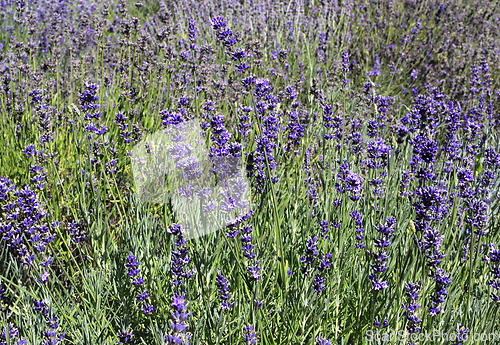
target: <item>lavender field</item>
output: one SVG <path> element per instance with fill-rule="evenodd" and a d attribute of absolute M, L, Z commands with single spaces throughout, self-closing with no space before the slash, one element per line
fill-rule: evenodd
<path fill-rule="evenodd" d="M 111 344 L 318 344 L 500 344 L 500 2 L 478 0 L 180 0 L 116 1 L 74 0 L 0 0 L 0 345 Z M 205 212 L 219 212 L 224 221 L 220 227 L 201 226 L 202 234 L 191 236 L 189 223 L 183 200 L 199 203 Z M 195 123 L 195 140 L 206 159 L 201 163 L 186 153 L 195 151 L 192 145 L 178 145 L 172 130 Z M 242 172 L 232 193 L 247 195 L 246 201 L 228 194 L 222 205 L 204 202 L 237 171 Z M 215 180 L 210 186 L 175 185 L 179 173 Z M 174 144 L 160 157 L 152 139 L 169 135 Z M 176 170 L 156 169 L 152 163 L 173 158 Z M 146 166 L 156 173 L 139 180 Z"/>

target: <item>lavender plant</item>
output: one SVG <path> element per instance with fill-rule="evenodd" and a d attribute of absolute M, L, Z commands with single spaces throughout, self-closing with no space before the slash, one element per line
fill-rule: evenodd
<path fill-rule="evenodd" d="M 458 338 L 436 342 L 460 344 L 478 334 L 496 334 L 500 328 L 499 216 L 500 158 L 499 14 L 497 3 L 478 0 L 464 1 L 263 1 L 197 0 L 165 1 L 4 1 L 0 4 L 0 344 L 238 344 L 367 344 L 367 331 L 405 333 L 413 344 L 412 335 L 456 333 Z M 199 146 L 206 145 L 214 179 L 221 185 L 232 173 L 226 162 L 240 162 L 250 185 L 235 184 L 222 208 L 228 215 L 227 227 L 193 239 L 176 207 L 168 177 L 157 176 L 167 194 L 152 202 L 142 200 L 132 167 L 135 146 L 144 138 L 194 119 L 200 124 Z M 186 185 L 185 200 L 206 199 L 207 189 Z M 249 214 L 233 215 L 247 187 L 250 197 Z M 437 343 L 424 339 L 419 344 Z"/>

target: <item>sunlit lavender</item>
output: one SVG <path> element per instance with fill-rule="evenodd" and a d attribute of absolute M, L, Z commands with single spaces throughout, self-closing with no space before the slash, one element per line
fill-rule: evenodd
<path fill-rule="evenodd" d="M 486 335 L 486 344 L 500 344 L 500 8 L 491 1 L 384 0 L 372 1 L 265 0 L 93 1 L 4 0 L 0 2 L 0 296 L 0 345 L 109 344 L 349 344 L 469 344 Z"/>

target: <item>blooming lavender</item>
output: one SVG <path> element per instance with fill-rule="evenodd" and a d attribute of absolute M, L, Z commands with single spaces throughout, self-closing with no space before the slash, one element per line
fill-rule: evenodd
<path fill-rule="evenodd" d="M 251 123 L 249 114 L 253 111 L 253 109 L 249 107 L 240 107 L 241 112 L 239 117 L 238 130 L 239 134 L 245 137 L 248 136 L 251 130 L 250 130 L 252 123 Z"/>
<path fill-rule="evenodd" d="M 488 285 L 492 287 L 495 291 L 490 294 L 491 299 L 496 302 L 500 302 L 500 249 L 496 249 L 495 244 L 489 244 L 489 253 L 485 257 L 485 261 L 489 262 L 491 266 L 490 273 L 491 277 L 489 281 L 488 280 Z"/>
<path fill-rule="evenodd" d="M 334 110 L 332 106 L 327 104 L 323 108 L 323 118 L 324 126 L 327 132 L 324 136 L 325 139 L 328 140 L 332 139 L 341 140 L 343 135 L 343 119 L 339 113 L 337 109 L 335 112 L 338 114 L 334 115 Z M 329 131 L 332 134 L 328 134 Z"/>
<path fill-rule="evenodd" d="M 119 331 L 118 334 L 118 344 L 135 344 L 135 342 L 134 337 L 135 337 L 134 333 L 130 330 L 126 330 L 122 331 Z"/>
<path fill-rule="evenodd" d="M 304 256 L 301 257 L 300 261 L 304 263 L 304 266 L 302 270 L 302 274 L 309 275 L 313 269 L 312 265 L 316 258 L 319 254 L 319 250 L 317 248 L 317 242 L 318 238 L 319 237 L 315 236 L 313 238 L 309 238 L 306 243 L 306 248 L 304 252 Z"/>
<path fill-rule="evenodd" d="M 332 345 L 332 342 L 331 341 L 327 339 L 322 337 L 318 337 L 317 339 L 316 337 L 316 345 Z"/>
<path fill-rule="evenodd" d="M 306 175 L 304 179 L 304 183 L 307 189 L 308 197 L 312 211 L 313 218 L 315 214 L 314 211 L 319 201 L 319 197 L 317 187 L 317 182 L 314 177 L 314 173 L 311 167 L 311 161 L 310 163 L 311 156 L 311 152 L 308 148 L 305 152 L 304 161 L 302 167 L 302 169 Z"/>
<path fill-rule="evenodd" d="M 99 88 L 99 84 L 89 83 L 85 83 L 84 88 L 79 95 L 79 102 L 81 109 L 83 113 L 83 119 L 86 123 L 85 129 L 88 134 L 87 138 L 90 139 L 92 136 L 92 134 L 99 135 L 105 134 L 107 132 L 107 128 L 103 125 L 103 127 L 99 128 L 98 123 L 101 117 L 101 113 L 99 110 L 100 105 L 96 102 L 100 99 L 97 95 Z"/>
<path fill-rule="evenodd" d="M 222 309 L 226 310 L 230 310 L 231 308 L 234 304 L 234 302 L 228 302 L 231 298 L 231 294 L 229 290 L 229 285 L 227 280 L 221 273 L 219 269 L 217 272 L 216 285 L 218 289 L 217 292 L 218 290 L 219 297 L 221 301 L 220 305 Z"/>
<path fill-rule="evenodd" d="M 69 222 L 68 224 L 69 228 L 69 232 L 71 237 L 75 243 L 80 243 L 80 242 L 85 240 L 86 238 L 86 233 L 80 220 L 75 221 L 77 222 Z"/>
<path fill-rule="evenodd" d="M 0 344 L 2 345 L 11 344 L 22 345 L 26 345 L 27 341 L 23 339 L 18 337 L 19 333 L 19 330 L 12 324 L 5 325 L 5 322 L 4 324 L 5 326 L 0 327 Z"/>
<path fill-rule="evenodd" d="M 384 140 L 377 138 L 373 141 L 368 141 L 366 150 L 367 154 L 367 158 L 365 161 L 366 166 L 372 169 L 382 168 L 388 166 L 388 160 L 390 157 L 391 150 L 391 146 L 385 144 Z"/>
<path fill-rule="evenodd" d="M 349 72 L 349 55 L 347 51 L 344 51 L 342 54 L 342 70 L 344 77 L 343 83 L 346 84 L 350 81 L 347 79 L 347 75 Z"/>
<path fill-rule="evenodd" d="M 133 253 L 129 251 L 129 255 L 126 258 L 127 263 L 125 265 L 128 269 L 127 273 L 130 277 L 132 279 L 131 284 L 138 289 L 144 284 L 144 280 L 139 274 L 141 269 L 138 267 L 139 263 Z M 138 291 L 136 298 L 139 301 L 141 310 L 145 314 L 151 314 L 153 310 L 153 305 L 148 303 L 149 293 L 145 290 L 143 291 Z"/>
<path fill-rule="evenodd" d="M 416 212 L 415 227 L 417 231 L 424 231 L 431 223 L 431 221 L 437 221 L 443 218 L 446 213 L 446 205 L 444 196 L 445 190 L 439 185 L 437 186 L 417 187 L 415 191 L 412 194 L 414 200 L 412 204 Z"/>
<path fill-rule="evenodd" d="M 253 326 L 252 325 L 248 325 L 243 327 L 243 333 L 242 340 L 242 344 L 256 344 L 258 343 L 258 339 L 256 336 L 256 332 Z"/>
<path fill-rule="evenodd" d="M 247 271 L 249 275 L 249 278 L 253 281 L 257 281 L 261 279 L 260 268 L 259 264 L 257 260 L 258 259 L 254 259 L 253 263 L 249 263 L 248 266 Z"/>
<path fill-rule="evenodd" d="M 297 111 L 292 111 L 287 113 L 290 119 L 287 125 L 288 134 L 288 138 L 291 142 L 291 146 L 295 148 L 301 144 L 301 140 L 304 136 L 305 128 L 300 123 L 299 115 Z M 299 151 L 294 151 L 297 152 Z"/>
<path fill-rule="evenodd" d="M 47 328 L 43 334 L 43 338 L 44 337 L 46 341 L 45 341 L 44 345 L 54 345 L 62 341 L 65 337 L 65 333 L 61 334 L 58 335 L 57 329 L 59 326 L 57 319 L 53 317 L 45 322 L 48 328 Z"/>
<path fill-rule="evenodd" d="M 364 230 L 362 221 L 361 216 L 357 211 L 354 210 L 350 212 L 350 215 L 354 222 L 354 224 L 356 228 L 356 242 L 357 240 L 356 248 L 360 249 L 360 250 L 365 248 L 365 246 L 362 241 L 363 241 L 364 237 L 363 232 L 364 234 Z"/>
<path fill-rule="evenodd" d="M 45 340 L 43 344 L 46 345 L 55 345 L 62 341 L 66 337 L 66 333 L 58 334 L 59 322 L 54 316 L 50 317 L 50 308 L 48 308 L 43 300 L 39 301 L 35 300 L 33 309 L 37 312 L 41 314 L 41 315 L 45 321 L 46 326 L 46 330 L 42 332 L 43 339 Z"/>
<path fill-rule="evenodd" d="M 256 112 L 263 118 L 260 135 L 256 140 L 256 150 L 252 152 L 255 181 L 254 184 L 258 193 L 263 193 L 266 183 L 269 179 L 274 183 L 278 183 L 278 178 L 272 174 L 277 166 L 274 151 L 277 147 L 276 140 L 278 136 L 278 132 L 281 127 L 278 120 L 277 114 L 274 110 L 278 102 L 275 96 L 271 93 L 272 87 L 269 80 L 264 78 L 255 80 L 255 86 L 254 95 L 258 100 L 256 104 Z"/>
<path fill-rule="evenodd" d="M 373 324 L 376 328 L 380 328 L 380 322 L 376 319 L 374 319 Z M 387 319 L 384 319 L 382 323 L 383 328 L 384 327 L 388 327 L 389 325 L 389 323 Z"/>
<path fill-rule="evenodd" d="M 194 20 L 190 20 L 189 22 L 188 35 L 191 42 L 190 47 L 191 49 L 196 50 L 197 47 L 196 42 L 196 23 Z"/>
<path fill-rule="evenodd" d="M 395 218 L 391 216 L 386 219 L 386 223 L 374 228 L 379 233 L 379 237 L 373 239 L 373 245 L 375 249 L 367 252 L 372 258 L 376 262 L 370 265 L 373 271 L 369 278 L 372 282 L 374 290 L 377 291 L 388 287 L 387 281 L 381 281 L 381 273 L 385 272 L 388 269 L 387 262 L 388 257 L 385 249 L 391 244 L 391 239 L 394 233 L 394 227 L 396 223 Z"/>
<path fill-rule="evenodd" d="M 333 256 L 329 253 L 325 253 L 327 254 L 324 254 L 319 263 L 317 268 L 317 272 L 314 279 L 313 286 L 314 289 L 316 293 L 321 293 L 325 287 L 326 279 L 324 273 L 324 271 L 330 267 L 332 263 L 330 261 L 332 257 Z"/>
<path fill-rule="evenodd" d="M 88 279 L 96 269 L 106 282 L 120 270 L 107 253 L 133 242 L 135 252 L 123 254 L 130 294 L 125 299 L 139 308 L 123 315 L 130 328 L 117 329 L 112 340 L 121 343 L 153 343 L 161 337 L 165 343 L 240 343 L 256 343 L 256 329 L 265 328 L 261 342 L 283 342 L 283 329 L 289 342 L 327 344 L 334 343 L 363 343 L 366 329 L 392 326 L 418 335 L 421 326 L 430 332 L 444 324 L 466 338 L 471 331 L 456 322 L 464 320 L 476 333 L 491 331 L 500 294 L 498 248 L 483 244 L 496 241 L 499 173 L 498 134 L 500 127 L 500 40 L 498 6 L 489 1 L 290 1 L 220 1 L 146 2 L 46 1 L 0 0 L 0 176 L 0 207 L 0 343 L 29 333 L 30 318 L 16 325 L 22 311 L 12 298 L 25 299 L 26 291 L 41 293 L 50 287 L 53 302 L 72 310 L 81 300 L 68 298 L 62 289 L 84 297 L 83 283 L 68 274 Z M 165 238 L 156 225 L 176 218 L 184 224 L 183 215 L 172 211 L 172 183 L 157 192 L 165 196 L 143 206 L 133 195 L 141 188 L 129 171 L 137 157 L 131 147 L 144 135 L 161 131 L 198 118 L 217 184 L 222 186 L 228 160 L 244 158 L 256 211 L 251 225 L 233 214 L 239 201 L 227 192 L 220 207 L 230 218 L 222 233 L 186 240 L 191 227 L 171 226 Z M 35 301 L 38 342 L 55 343 L 62 328 L 46 301 Z M 155 315 L 170 318 L 166 339 L 155 332 L 155 320 L 148 316 L 154 300 L 149 282 L 174 299 L 171 306 L 154 301 Z M 202 211 L 212 210 L 209 188 L 198 189 L 192 183 L 182 187 L 182 201 L 201 200 Z M 201 275 L 216 271 L 217 304 L 203 302 L 213 286 L 190 281 L 195 271 Z M 179 164 L 177 172 L 196 177 L 193 160 L 169 150 Z M 118 297 L 112 288 L 101 300 L 104 319 L 109 320 Z M 139 251 L 152 255 L 156 266 L 147 282 Z M 238 296 L 249 296 L 243 320 L 231 311 Z M 237 325 L 220 331 L 209 307 L 215 307 L 223 325 Z M 403 307 L 390 297 L 403 282 Z M 217 263 L 242 258 L 231 272 Z M 363 286 L 354 272 L 368 272 L 371 283 Z M 147 144 L 147 156 L 156 162 L 155 145 Z M 363 322 L 351 322 L 368 310 L 376 310 Z M 78 342 L 78 334 L 69 326 L 67 341 Z M 483 312 L 479 316 L 463 306 L 475 303 Z M 94 264 L 84 267 L 90 275 L 82 274 L 81 258 Z M 140 230 L 125 233 L 125 222 Z M 160 273 L 171 273 L 165 288 Z M 341 264 L 330 275 L 333 258 Z M 407 277 L 425 284 L 398 281 Z M 66 226 L 60 232 L 55 217 Z M 327 293 L 334 293 L 334 303 L 329 303 Z M 336 289 L 352 288 L 347 294 Z M 464 343 L 462 338 L 447 343 Z"/>
<path fill-rule="evenodd" d="M 173 224 L 168 231 L 168 233 L 178 238 L 172 243 L 178 248 L 172 251 L 172 265 L 171 270 L 173 277 L 173 283 L 175 287 L 181 284 L 183 279 L 188 280 L 193 274 L 195 270 L 186 270 L 185 266 L 189 265 L 190 258 L 188 255 L 190 250 L 185 246 L 187 242 L 183 235 L 184 231 L 180 224 Z"/>
<path fill-rule="evenodd" d="M 404 309 L 403 315 L 405 316 L 408 321 L 407 326 L 407 331 L 412 334 L 419 332 L 421 328 L 419 325 L 422 321 L 416 314 L 416 311 L 422 306 L 417 303 L 418 296 L 421 286 L 421 282 L 415 283 L 409 281 L 405 286 L 405 293 L 406 303 L 407 304 L 403 303 L 401 308 Z"/>
<path fill-rule="evenodd" d="M 120 131 L 119 135 L 122 137 L 125 144 L 130 144 L 132 141 L 132 132 L 130 128 L 129 130 L 129 123 L 127 123 L 127 117 L 122 113 L 116 113 L 114 123 L 117 124 Z"/>
<path fill-rule="evenodd" d="M 320 230 L 322 239 L 326 239 L 330 236 L 327 234 L 329 230 L 329 225 L 328 221 L 324 220 L 323 219 L 320 223 L 320 225 L 321 229 Z"/>
<path fill-rule="evenodd" d="M 336 182 L 335 185 L 337 192 L 342 194 L 348 192 L 350 193 L 350 199 L 353 201 L 357 201 L 362 197 L 362 193 L 364 180 L 360 175 L 349 170 L 348 164 L 344 161 L 339 167 L 337 174 L 337 178 L 339 182 Z"/>
<path fill-rule="evenodd" d="M 171 305 L 172 309 L 170 313 L 171 317 L 170 321 L 171 334 L 166 335 L 166 340 L 168 344 L 189 344 L 189 339 L 191 338 L 191 334 L 187 330 L 189 327 L 189 323 L 186 321 L 191 314 L 192 313 L 187 311 L 189 302 L 185 301 L 185 295 L 181 295 L 175 290 Z"/>
<path fill-rule="evenodd" d="M 38 194 L 32 190 L 28 186 L 16 189 L 11 180 L 2 177 L 0 180 L 2 208 L 5 212 L 0 218 L 0 230 L 1 240 L 23 264 L 30 265 L 35 259 L 36 254 L 44 252 L 48 245 L 54 240 L 55 236 L 51 233 L 50 228 L 45 219 L 47 215 L 41 206 Z"/>
<path fill-rule="evenodd" d="M 226 28 L 226 23 L 224 20 L 221 16 L 217 16 L 216 18 L 212 19 L 212 26 L 213 28 L 216 32 L 216 36 L 219 41 L 226 47 L 229 48 L 236 44 L 236 39 L 233 34 L 232 30 L 230 30 Z"/>
<path fill-rule="evenodd" d="M 468 334 L 470 331 L 469 329 L 463 326 L 459 323 L 457 323 L 455 335 L 455 340 L 454 338 L 451 342 L 451 345 L 463 345 L 463 344 L 468 338 Z"/>
<path fill-rule="evenodd" d="M 53 129 L 52 121 L 56 112 L 55 108 L 46 104 L 46 102 L 43 102 L 44 98 L 41 91 L 38 89 L 34 89 L 28 94 L 31 98 L 30 103 L 35 106 L 35 109 L 38 115 L 39 126 L 39 130 L 41 134 L 40 139 L 40 143 L 42 146 L 46 146 L 45 144 L 54 140 L 55 136 L 55 133 Z"/>
<path fill-rule="evenodd" d="M 309 238 L 306 243 L 306 247 L 304 251 L 304 256 L 302 256 L 300 260 L 304 265 L 302 269 L 302 273 L 308 277 L 314 271 L 316 272 L 314 276 L 313 284 L 313 288 L 316 293 L 321 293 L 325 287 L 326 280 L 324 271 L 330 267 L 331 263 L 330 261 L 333 256 L 329 253 L 325 253 L 320 259 L 316 269 L 313 265 L 317 258 L 320 252 L 317 246 L 318 236 L 314 236 L 313 238 Z"/>

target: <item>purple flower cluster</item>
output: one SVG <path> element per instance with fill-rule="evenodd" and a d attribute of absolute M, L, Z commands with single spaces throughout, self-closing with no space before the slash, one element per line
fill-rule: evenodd
<path fill-rule="evenodd" d="M 118 344 L 127 344 L 131 345 L 135 343 L 134 337 L 135 337 L 134 333 L 130 330 L 124 330 L 118 332 Z"/>
<path fill-rule="evenodd" d="M 347 51 L 344 51 L 342 54 L 342 71 L 344 75 L 344 78 L 343 83 L 346 84 L 350 81 L 347 79 L 347 75 L 349 72 L 349 55 Z"/>
<path fill-rule="evenodd" d="M 218 289 L 217 292 L 218 290 L 219 297 L 221 301 L 220 305 L 222 309 L 226 310 L 230 310 L 231 308 L 234 304 L 234 302 L 228 302 L 231 298 L 231 294 L 229 290 L 229 285 L 227 280 L 221 273 L 219 269 L 217 272 L 216 285 Z"/>
<path fill-rule="evenodd" d="M 104 124 L 99 127 L 98 121 L 99 121 L 101 117 L 101 113 L 99 110 L 100 105 L 97 103 L 99 99 L 97 95 L 99 88 L 99 84 L 89 83 L 85 83 L 83 91 L 79 95 L 79 101 L 80 107 L 83 113 L 83 120 L 86 120 L 85 130 L 88 134 L 87 138 L 91 139 L 93 134 L 98 136 L 102 136 L 107 133 L 108 129 Z M 88 145 L 91 149 L 95 146 L 95 142 Z M 91 162 L 96 163 L 99 157 L 95 157 Z M 95 149 L 94 152 L 95 155 Z"/>
<path fill-rule="evenodd" d="M 175 290 L 171 305 L 172 309 L 170 313 L 172 319 L 169 320 L 172 334 L 166 336 L 167 344 L 177 345 L 182 344 L 189 344 L 189 339 L 191 338 L 191 334 L 186 330 L 189 328 L 189 324 L 187 320 L 190 314 L 192 313 L 187 311 L 189 302 L 185 300 L 185 294 L 180 296 Z"/>
<path fill-rule="evenodd" d="M 435 130 L 439 124 L 438 115 L 440 112 L 444 111 L 444 95 L 436 89 L 431 89 L 428 95 L 420 95 L 414 89 L 414 104 L 413 109 L 402 118 L 398 130 L 398 142 L 402 143 L 407 136 L 420 130 L 422 133 L 431 132 Z M 421 139 L 423 142 L 421 147 L 417 149 L 417 153 L 422 153 L 427 160 L 434 160 L 434 147 L 430 146 L 432 141 L 422 134 Z"/>
<path fill-rule="evenodd" d="M 236 142 L 229 142 L 232 136 L 231 132 L 228 132 L 224 125 L 224 116 L 215 113 L 216 105 L 213 101 L 207 101 L 202 108 L 207 113 L 203 113 L 203 117 L 207 123 L 202 123 L 201 125 L 204 130 L 210 129 L 210 139 L 212 144 L 209 150 L 209 156 L 214 164 L 217 173 L 220 174 L 225 172 L 223 168 L 223 162 L 227 162 L 226 158 L 218 159 L 217 157 L 241 157 L 241 145 Z"/>
<path fill-rule="evenodd" d="M 49 224 L 45 223 L 46 212 L 42 209 L 38 194 L 36 193 L 27 186 L 23 188 L 16 188 L 12 181 L 4 177 L 0 177 L 0 198 L 2 213 L 0 216 L 0 238 L 21 262 L 28 265 L 35 260 L 35 254 L 44 252 L 48 245 L 53 241 L 55 237 L 50 230 Z M 57 227 L 57 222 L 52 225 Z"/>
<path fill-rule="evenodd" d="M 441 244 L 441 240 L 445 237 L 440 235 L 437 231 L 430 229 L 424 235 L 424 247 L 426 252 L 427 265 L 431 267 L 431 272 L 429 276 L 434 279 L 436 285 L 433 293 L 430 298 L 432 305 L 430 308 L 430 315 L 433 316 L 443 313 L 444 311 L 440 305 L 445 302 L 447 294 L 446 287 L 452 282 L 449 278 L 449 274 L 439 267 L 441 263 L 441 259 L 446 256 L 439 251 Z"/>
<path fill-rule="evenodd" d="M 197 48 L 196 41 L 196 23 L 194 20 L 190 20 L 189 22 L 188 31 L 188 35 L 190 42 L 191 40 L 190 48 L 194 50 L 198 49 Z"/>
<path fill-rule="evenodd" d="M 377 291 L 388 287 L 387 281 L 381 281 L 381 273 L 385 272 L 388 269 L 387 262 L 388 257 L 385 249 L 391 244 L 391 239 L 394 233 L 394 227 L 396 223 L 395 218 L 391 216 L 386 219 L 386 223 L 374 228 L 379 232 L 379 237 L 373 239 L 373 245 L 375 249 L 367 252 L 373 259 L 375 263 L 370 265 L 374 273 L 368 276 L 372 282 L 374 290 Z"/>
<path fill-rule="evenodd" d="M 317 339 L 316 337 L 316 345 L 332 345 L 332 342 L 328 339 L 326 339 L 322 337 L 318 337 Z"/>
<path fill-rule="evenodd" d="M 391 150 L 391 145 L 386 145 L 384 140 L 380 138 L 377 138 L 373 141 L 368 141 L 366 149 L 367 154 L 367 158 L 365 161 L 366 166 L 371 169 L 374 169 L 386 167 L 388 164 L 388 159 L 390 158 Z"/>
<path fill-rule="evenodd" d="M 216 32 L 216 36 L 217 38 L 225 47 L 230 48 L 237 43 L 235 36 L 234 36 L 232 31 L 226 28 L 226 24 L 224 20 L 221 16 L 217 16 L 216 18 L 212 19 L 212 26 L 213 28 Z"/>
<path fill-rule="evenodd" d="M 300 123 L 299 114 L 296 110 L 287 112 L 289 119 L 287 126 L 288 135 L 287 136 L 291 143 L 295 148 L 300 146 L 301 140 L 304 136 L 305 129 L 303 125 Z"/>
<path fill-rule="evenodd" d="M 168 233 L 177 237 L 176 241 L 173 242 L 177 249 L 172 251 L 172 264 L 171 270 L 173 277 L 172 283 L 176 286 L 180 285 L 183 279 L 188 280 L 193 274 L 195 270 L 186 270 L 185 266 L 189 265 L 190 258 L 188 255 L 190 250 L 185 246 L 187 242 L 183 235 L 184 231 L 180 224 L 173 224 L 168 231 Z"/>
<path fill-rule="evenodd" d="M 496 302 L 500 302 L 500 249 L 496 249 L 494 244 L 489 244 L 489 253 L 485 257 L 485 261 L 489 262 L 491 265 L 490 273 L 492 277 L 488 282 L 488 285 L 492 287 L 496 292 L 492 292 L 490 296 L 492 300 Z"/>
<path fill-rule="evenodd" d="M 127 273 L 130 277 L 132 279 L 131 284 L 137 288 L 141 287 L 145 282 L 143 278 L 139 274 L 141 268 L 138 267 L 139 263 L 133 253 L 129 251 L 129 255 L 126 258 L 127 263 L 125 265 L 128 269 Z M 149 294 L 146 289 L 145 291 L 138 291 L 136 298 L 139 301 L 141 310 L 145 314 L 151 314 L 153 310 L 153 305 L 148 303 Z"/>
<path fill-rule="evenodd" d="M 59 326 L 57 319 L 53 316 L 51 319 L 49 316 L 50 312 L 50 308 L 46 306 L 45 302 L 43 300 L 37 301 L 35 299 L 33 309 L 39 313 L 44 317 L 47 328 L 42 334 L 44 341 L 43 345 L 55 345 L 60 342 L 66 337 L 66 333 L 60 334 L 59 335 L 57 330 Z"/>
<path fill-rule="evenodd" d="M 256 335 L 256 332 L 253 326 L 252 325 L 248 325 L 243 327 L 243 333 L 242 340 L 242 344 L 246 344 L 248 345 L 253 344 L 257 344 L 258 343 L 258 339 Z"/>
<path fill-rule="evenodd" d="M 356 242 L 357 240 L 356 248 L 360 249 L 364 249 L 366 247 L 363 243 L 364 235 L 363 236 L 364 230 L 361 215 L 355 210 L 354 210 L 350 212 L 350 215 L 353 221 L 356 228 Z"/>
<path fill-rule="evenodd" d="M 43 145 L 54 140 L 55 136 L 55 133 L 52 126 L 52 122 L 54 119 L 56 111 L 55 107 L 49 106 L 42 101 L 46 98 L 41 96 L 42 92 L 38 89 L 34 89 L 28 94 L 31 98 L 30 103 L 35 106 L 35 110 L 38 116 L 39 127 L 40 135 L 40 144 Z"/>
<path fill-rule="evenodd" d="M 468 334 L 470 331 L 469 329 L 459 323 L 458 322 L 456 327 L 455 334 L 455 338 L 451 343 L 451 345 L 463 345 L 463 344 L 468 338 Z"/>
<path fill-rule="evenodd" d="M 344 163 L 340 165 L 337 173 L 337 177 L 340 182 L 336 182 L 335 185 L 337 192 L 342 194 L 348 192 L 349 192 L 349 196 L 352 201 L 357 201 L 362 197 L 363 185 L 363 179 L 360 175 L 350 171 L 348 165 L 345 161 Z"/>
<path fill-rule="evenodd" d="M 78 244 L 79 243 L 87 238 L 86 236 L 86 232 L 83 225 L 80 220 L 75 221 L 77 222 L 69 222 L 68 227 L 69 225 L 69 231 L 70 235 L 74 242 Z"/>
<path fill-rule="evenodd" d="M 329 229 L 329 225 L 328 221 L 324 220 L 323 219 L 320 223 L 320 228 L 321 236 L 323 240 L 327 239 L 329 237 L 328 233 Z"/>
<path fill-rule="evenodd" d="M 260 271 L 260 267 L 256 258 L 256 254 L 254 252 L 254 248 L 255 246 L 251 243 L 252 239 L 251 233 L 253 232 L 253 228 L 250 224 L 246 224 L 241 226 L 241 232 L 240 241 L 242 244 L 241 250 L 248 263 L 247 271 L 251 280 L 256 281 L 260 280 L 261 276 Z M 240 233 L 236 227 L 249 218 L 253 214 L 253 210 L 251 210 L 250 213 L 232 220 L 231 226 L 234 230 L 225 232 L 225 235 L 231 238 L 235 238 Z"/>
<path fill-rule="evenodd" d="M 374 319 L 373 324 L 376 328 L 380 328 L 380 322 L 376 319 Z M 389 326 L 389 323 L 387 319 L 384 319 L 382 323 L 382 324 L 384 328 Z"/>
<path fill-rule="evenodd" d="M 34 145 L 28 145 L 23 152 L 25 156 L 29 158 L 33 158 L 34 164 L 30 166 L 29 172 L 34 175 L 31 180 L 36 189 L 41 191 L 45 188 L 45 183 L 47 172 L 43 169 L 42 165 L 48 161 L 46 160 L 49 156 L 43 149 L 39 150 L 36 150 Z"/>
<path fill-rule="evenodd" d="M 402 303 L 402 309 L 404 309 L 403 315 L 405 316 L 408 321 L 407 326 L 407 331 L 412 334 L 419 332 L 422 328 L 418 325 L 423 321 L 416 316 L 416 311 L 422 306 L 416 302 L 419 296 L 418 294 L 421 288 L 421 282 L 416 283 L 408 282 L 405 286 L 405 290 L 406 304 Z"/>
<path fill-rule="evenodd" d="M 239 114 L 238 131 L 240 135 L 244 137 L 248 136 L 251 131 L 251 128 L 252 124 L 250 120 L 250 116 L 249 114 L 254 110 L 250 107 L 245 107 L 241 106 L 243 107 L 239 107 Z"/>
<path fill-rule="evenodd" d="M 4 322 L 1 328 L 0 326 L 0 345 L 14 344 L 17 345 L 27 345 L 27 341 L 23 339 L 18 338 L 19 332 L 19 331 L 14 325 L 10 324 L 6 326 L 5 327 L 5 323 Z M 9 340 L 9 343 L 7 343 L 7 340 Z"/>
<path fill-rule="evenodd" d="M 171 110 L 170 111 L 166 110 L 161 111 L 160 114 L 162 118 L 162 124 L 165 128 L 166 127 L 170 125 L 176 125 L 180 123 L 184 122 L 187 115 L 187 111 L 184 107 L 179 109 Z"/>
<path fill-rule="evenodd" d="M 117 124 L 120 131 L 120 137 L 122 137 L 125 144 L 130 144 L 132 141 L 132 131 L 128 129 L 129 125 L 129 123 L 127 123 L 127 118 L 123 113 L 119 112 L 120 113 L 116 113 L 114 123 Z"/>
<path fill-rule="evenodd" d="M 326 279 L 323 272 L 330 267 L 332 263 L 330 261 L 332 257 L 333 256 L 329 253 L 325 253 L 327 254 L 324 254 L 320 261 L 320 262 L 317 267 L 317 271 L 318 271 L 315 276 L 313 284 L 313 287 L 316 293 L 321 293 L 323 290 L 325 286 Z"/>
<path fill-rule="evenodd" d="M 273 183 L 278 182 L 278 178 L 272 174 L 277 165 L 275 158 L 274 151 L 277 146 L 276 140 L 278 136 L 278 132 L 281 128 L 277 114 L 274 110 L 277 107 L 278 101 L 271 92 L 273 87 L 268 79 L 256 79 L 255 84 L 254 96 L 257 98 L 256 106 L 256 113 L 263 119 L 262 122 L 260 134 L 256 139 L 256 150 L 252 152 L 254 173 L 255 180 L 254 185 L 258 193 L 264 192 L 265 183 L 269 180 L 268 175 Z"/>
<path fill-rule="evenodd" d="M 306 243 L 306 247 L 304 253 L 300 260 L 304 265 L 302 273 L 307 276 L 311 274 L 315 269 L 313 264 L 319 254 L 319 250 L 317 249 L 317 245 L 318 235 L 313 238 L 309 238 Z M 330 267 L 332 263 L 330 261 L 333 256 L 329 253 L 325 253 L 320 260 L 320 261 L 316 268 L 317 272 L 314 279 L 313 283 L 313 287 L 316 293 L 320 293 L 324 289 L 326 280 L 324 276 L 324 271 Z"/>
<path fill-rule="evenodd" d="M 314 269 L 312 265 L 319 253 L 319 251 L 317 248 L 318 242 L 317 244 L 318 237 L 316 236 L 312 238 L 309 238 L 306 242 L 306 247 L 304 251 L 304 256 L 301 257 L 301 262 L 305 264 L 302 270 L 302 273 L 306 275 L 306 276 L 310 274 L 313 269 Z"/>
<path fill-rule="evenodd" d="M 254 247 L 254 246 L 251 242 L 252 239 L 251 234 L 253 230 L 251 225 L 246 225 L 241 228 L 242 234 L 239 240 L 243 243 L 242 244 L 241 250 L 243 251 L 243 255 L 248 259 L 254 259 L 256 255 L 253 251 Z"/>
<path fill-rule="evenodd" d="M 438 221 L 443 218 L 447 211 L 447 205 L 445 202 L 445 189 L 440 186 L 427 186 L 425 187 L 419 187 L 412 193 L 413 199 L 412 204 L 416 213 L 416 218 L 414 224 L 417 232 L 425 231 L 430 225 L 432 221 Z"/>
<path fill-rule="evenodd" d="M 343 135 L 343 118 L 339 115 L 334 116 L 334 111 L 332 106 L 327 104 L 323 108 L 323 118 L 324 126 L 327 132 L 331 132 L 333 134 L 325 134 L 324 137 L 327 140 L 334 139 L 341 140 Z M 336 112 L 338 113 L 338 109 Z"/>
<path fill-rule="evenodd" d="M 447 293 L 446 288 L 451 282 L 449 275 L 440 267 L 442 260 L 446 255 L 442 253 L 441 246 L 444 236 L 440 234 L 438 230 L 433 227 L 431 222 L 438 222 L 446 215 L 447 209 L 447 205 L 444 198 L 445 190 L 440 186 L 437 187 L 430 186 L 426 187 L 418 187 L 414 193 L 414 200 L 413 205 L 416 212 L 415 229 L 418 232 L 422 232 L 422 237 L 419 244 L 424 252 L 427 266 L 431 269 L 429 276 L 434 279 L 436 285 L 433 293 L 430 298 L 431 303 L 430 308 L 430 315 L 434 316 L 445 312 L 440 306 L 445 300 Z"/>
<path fill-rule="evenodd" d="M 308 148 L 305 152 L 304 161 L 302 167 L 303 172 L 305 173 L 304 183 L 307 189 L 308 197 L 313 214 L 313 218 L 315 215 L 314 211 L 317 206 L 319 201 L 319 197 L 317 187 L 317 182 L 314 177 L 315 175 L 312 169 L 311 164 L 311 152 Z"/>

